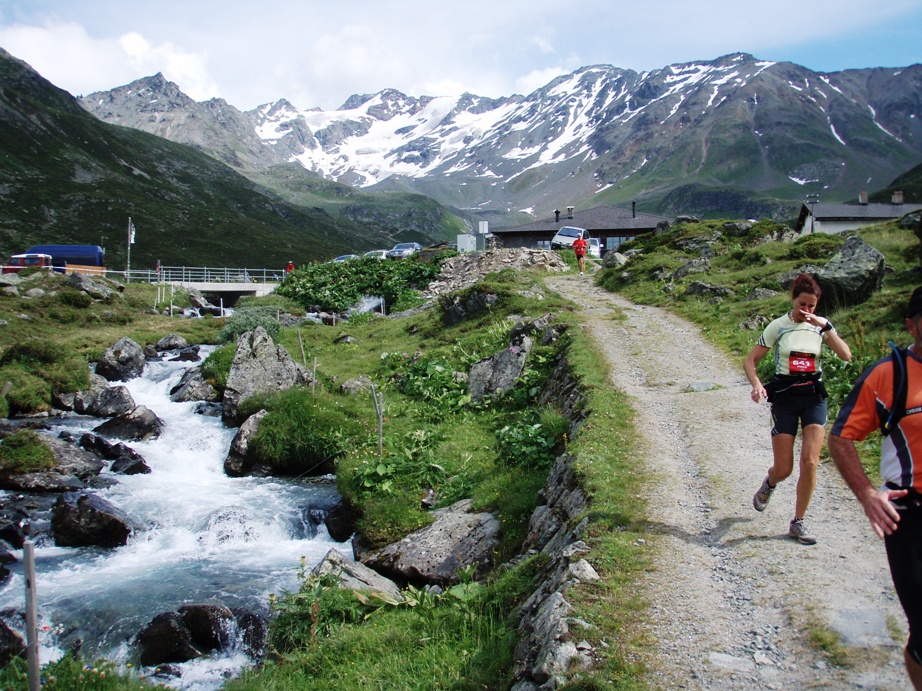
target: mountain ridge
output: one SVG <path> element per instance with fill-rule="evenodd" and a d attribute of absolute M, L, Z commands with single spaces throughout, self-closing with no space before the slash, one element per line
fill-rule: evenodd
<path fill-rule="evenodd" d="M 223 103 L 222 108 L 236 111 L 230 121 L 251 127 L 234 145 L 255 152 L 253 132 L 266 151 L 252 164 L 257 170 L 272 156 L 301 164 L 311 174 L 361 189 L 417 191 L 474 219 L 490 217 L 505 225 L 528 220 L 562 205 L 622 204 L 634 200 L 648 212 L 739 216 L 756 214 L 788 219 L 806 194 L 819 194 L 831 200 L 852 198 L 869 183 L 880 188 L 922 160 L 922 65 L 817 73 L 793 63 L 760 60 L 746 53 L 734 53 L 708 61 L 695 61 L 642 72 L 594 64 L 560 76 L 530 94 L 491 98 L 474 95 L 411 97 L 389 87 L 374 94 L 353 94 L 335 111 L 297 109 L 284 99 L 243 112 Z M 81 104 L 102 119 L 150 129 L 128 105 L 110 101 L 104 110 L 92 104 L 109 91 L 83 97 Z"/>

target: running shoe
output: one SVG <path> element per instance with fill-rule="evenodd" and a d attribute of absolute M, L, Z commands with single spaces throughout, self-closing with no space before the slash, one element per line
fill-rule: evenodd
<path fill-rule="evenodd" d="M 791 538 L 795 539 L 800 543 L 806 545 L 811 545 L 816 544 L 817 540 L 807 529 L 803 520 L 796 518 L 791 521 L 788 534 Z"/>
<path fill-rule="evenodd" d="M 762 484 L 753 497 L 753 506 L 757 511 L 762 512 L 766 507 L 775 488 L 769 484 L 769 478 L 767 475 Z"/>

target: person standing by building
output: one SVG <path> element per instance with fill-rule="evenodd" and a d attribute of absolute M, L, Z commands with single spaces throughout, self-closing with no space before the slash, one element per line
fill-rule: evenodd
<path fill-rule="evenodd" d="M 586 252 L 588 248 L 588 243 L 582 232 L 572 244 L 572 248 L 576 256 L 580 275 L 583 275 L 585 270 L 585 265 L 584 260 Z"/>
<path fill-rule="evenodd" d="M 744 362 L 744 371 L 752 387 L 751 399 L 758 404 L 766 397 L 771 404 L 773 462 L 762 484 L 753 497 L 753 507 L 760 512 L 764 511 L 776 486 L 793 472 L 795 439 L 799 425 L 802 431 L 802 440 L 794 517 L 789 526 L 788 535 L 802 544 L 813 545 L 817 539 L 807 530 L 804 519 L 815 489 L 817 469 L 824 441 L 827 418 L 826 392 L 822 379 L 821 356 L 824 342 L 842 361 L 851 360 L 851 350 L 827 318 L 814 314 L 822 290 L 809 274 L 802 274 L 794 280 L 792 287 L 792 309 L 768 325 Z M 764 386 L 757 375 L 757 363 L 771 351 L 774 356 L 774 377 Z"/>
<path fill-rule="evenodd" d="M 903 655 L 910 682 L 917 691 L 922 691 L 922 413 L 922 286 L 915 289 L 910 298 L 905 323 L 913 342 L 906 350 L 895 348 L 892 354 L 880 360 L 862 374 L 845 400 L 830 433 L 828 446 L 837 468 L 863 508 L 875 533 L 884 540 L 894 586 L 908 620 L 909 636 Z M 880 474 L 884 484 L 879 490 L 874 488 L 860 462 L 855 443 L 864 439 L 876 429 L 883 435 L 880 454 Z"/>

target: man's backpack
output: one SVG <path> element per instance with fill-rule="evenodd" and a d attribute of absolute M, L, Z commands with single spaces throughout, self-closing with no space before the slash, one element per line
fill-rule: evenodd
<path fill-rule="evenodd" d="M 922 406 L 915 407 L 907 410 L 906 405 L 908 390 L 908 375 L 907 366 L 908 350 L 899 348 L 892 341 L 888 342 L 893 352 L 891 356 L 893 363 L 893 401 L 888 419 L 881 427 L 882 436 L 888 436 L 893 429 L 898 425 L 900 420 L 908 414 L 922 412 Z"/>

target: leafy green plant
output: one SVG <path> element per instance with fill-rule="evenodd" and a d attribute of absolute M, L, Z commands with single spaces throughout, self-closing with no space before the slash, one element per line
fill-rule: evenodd
<path fill-rule="evenodd" d="M 360 492 L 374 492 L 389 493 L 412 491 L 438 486 L 446 480 L 446 472 L 444 467 L 436 461 L 434 452 L 440 438 L 427 430 L 418 429 L 405 434 L 404 442 L 397 450 L 387 452 L 383 457 L 368 455 L 355 467 L 352 477 L 353 487 Z"/>
<path fill-rule="evenodd" d="M 455 371 L 447 361 L 439 360 L 420 359 L 409 365 L 401 382 L 401 388 L 406 395 L 429 404 L 441 414 L 457 410 L 470 403 L 471 398 L 467 390 L 467 382 L 455 375 Z"/>
<path fill-rule="evenodd" d="M 342 312 L 356 305 L 366 296 L 383 296 L 387 310 L 404 309 L 415 300 L 413 291 L 428 284 L 440 271 L 439 261 L 425 262 L 415 257 L 400 261 L 383 261 L 376 259 L 367 259 L 345 262 L 315 264 L 293 271 L 276 291 L 281 295 L 290 298 L 309 310 L 318 308 L 322 310 Z"/>
<path fill-rule="evenodd" d="M 53 468 L 56 463 L 54 454 L 34 430 L 20 429 L 10 434 L 0 441 L 0 469 L 10 472 L 19 473 L 28 473 Z"/>
<path fill-rule="evenodd" d="M 271 338 L 276 339 L 279 333 L 280 327 L 277 318 L 277 309 L 271 307 L 256 307 L 237 310 L 229 319 L 217 337 L 222 343 L 235 342 L 244 333 L 255 330 L 256 327 L 261 326 Z"/>
<path fill-rule="evenodd" d="M 231 368 L 236 351 L 236 343 L 229 343 L 216 349 L 209 354 L 202 365 L 202 376 L 207 381 L 218 391 L 223 392 L 226 386 L 227 378 Z"/>
<path fill-rule="evenodd" d="M 149 691 L 152 687 L 150 683 L 130 672 L 124 673 L 117 670 L 115 664 L 109 661 L 101 660 L 89 664 L 74 657 L 73 653 L 68 653 L 58 660 L 44 665 L 41 670 L 41 688 L 45 691 Z M 21 658 L 14 658 L 11 663 L 0 671 L 0 687 L 6 691 L 26 691 L 30 688 L 27 661 Z"/>
<path fill-rule="evenodd" d="M 496 439 L 497 453 L 502 462 L 511 466 L 525 466 L 533 468 L 542 468 L 549 467 L 554 461 L 554 449 L 562 439 L 555 438 L 550 430 L 539 422 L 534 421 L 534 416 L 525 416 L 524 418 L 506 425 L 496 432 Z"/>

